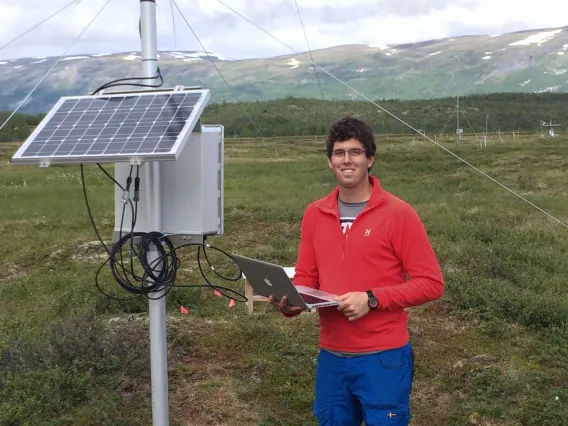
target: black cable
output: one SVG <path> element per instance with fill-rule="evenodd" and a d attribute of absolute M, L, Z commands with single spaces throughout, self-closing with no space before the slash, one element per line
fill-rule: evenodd
<path fill-rule="evenodd" d="M 157 67 L 157 75 L 152 77 L 130 77 L 118 79 L 109 82 L 104 84 L 95 90 L 91 95 L 94 95 L 101 91 L 111 87 L 114 87 L 126 85 L 130 86 L 148 88 L 158 88 L 163 86 L 164 81 L 159 67 Z M 154 80 L 159 78 L 161 83 L 152 85 L 151 84 L 131 83 L 117 84 L 117 83 L 130 81 L 143 80 Z M 141 29 L 141 18 L 139 21 L 139 32 L 140 38 L 142 38 Z"/>
<path fill-rule="evenodd" d="M 82 185 L 84 197 L 87 209 L 91 223 L 98 238 L 107 253 L 111 253 L 110 252 L 108 248 L 102 239 L 94 221 L 88 200 L 88 199 L 84 177 L 84 175 L 83 164 L 80 164 L 81 178 Z"/>
<path fill-rule="evenodd" d="M 111 87 L 123 86 L 125 85 L 137 87 L 152 88 L 158 88 L 163 86 L 164 81 L 159 66 L 157 69 L 157 75 L 152 77 L 132 77 L 117 79 L 104 84 L 95 90 L 91 95 L 94 95 L 101 91 Z M 154 80 L 156 79 L 160 79 L 160 83 L 156 84 L 129 83 L 119 83 L 122 82 L 141 80 Z"/>
<path fill-rule="evenodd" d="M 98 239 L 101 243 L 105 250 L 109 256 L 105 261 L 100 267 L 97 272 L 95 278 L 95 283 L 99 291 L 106 296 L 112 299 L 119 300 L 131 300 L 137 297 L 125 298 L 119 298 L 106 294 L 101 288 L 98 281 L 98 277 L 104 266 L 109 262 L 110 258 L 110 252 L 107 246 L 104 242 L 97 228 L 93 217 L 88 199 L 84 176 L 83 164 L 80 164 L 81 176 L 81 181 L 83 190 L 84 198 L 90 220 Z"/>
<path fill-rule="evenodd" d="M 139 199 L 139 165 L 134 180 L 134 199 L 130 198 L 133 168 L 132 166 L 125 186 L 122 185 L 105 170 L 98 162 L 97 165 L 109 179 L 123 191 L 123 206 L 119 233 L 120 238 L 110 249 L 104 242 L 96 226 L 88 199 L 84 175 L 83 164 L 81 164 L 81 180 L 87 211 L 92 225 L 99 240 L 108 254 L 107 258 L 99 268 L 95 277 L 95 282 L 98 290 L 107 297 L 117 300 L 131 300 L 142 296 L 155 300 L 166 296 L 172 288 L 210 288 L 218 291 L 221 295 L 239 302 L 247 302 L 246 296 L 228 287 L 220 286 L 213 283 L 207 278 L 202 264 L 201 250 L 209 267 L 218 277 L 227 281 L 235 282 L 242 278 L 242 272 L 230 254 L 221 249 L 205 243 L 188 243 L 175 247 L 167 236 L 159 232 L 134 232 L 137 216 L 137 207 Z M 197 248 L 197 261 L 200 273 L 207 284 L 186 285 L 182 284 L 176 284 L 177 274 L 181 262 L 176 253 L 179 249 L 192 246 Z M 115 280 L 122 289 L 135 296 L 126 298 L 119 298 L 108 294 L 102 290 L 99 281 L 100 274 L 107 263 Z M 215 250 L 225 255 L 238 270 L 238 274 L 233 277 L 227 277 L 217 271 L 208 258 L 207 250 Z M 128 203 L 132 215 L 131 230 L 123 235 L 123 227 L 125 212 Z M 124 264 L 123 249 L 129 247 L 129 255 L 130 269 Z M 143 272 L 140 276 L 134 269 L 134 261 L 138 261 Z M 152 261 L 148 261 L 151 250 L 157 251 L 156 258 Z M 165 290 L 162 295 L 154 298 L 153 294 Z"/>

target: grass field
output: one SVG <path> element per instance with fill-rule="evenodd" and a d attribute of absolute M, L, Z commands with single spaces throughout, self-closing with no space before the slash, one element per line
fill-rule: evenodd
<path fill-rule="evenodd" d="M 441 301 L 409 310 L 411 336 L 418 358 L 412 402 L 413 425 L 560 426 L 568 423 L 568 230 L 430 143 L 381 139 L 374 172 L 388 190 L 411 203 L 423 219 L 443 269 L 447 287 Z M 85 244 L 95 240 L 82 197 L 78 165 L 44 169 L 9 165 L 9 159 L 18 147 L 14 144 L 0 144 L 0 419 L 0 425 L 151 425 L 151 396 L 146 299 L 114 302 L 96 291 L 94 276 L 105 255 L 102 249 L 87 248 Z M 211 290 L 175 289 L 168 294 L 169 385 L 171 425 L 315 425 L 311 411 L 318 329 L 317 315 L 307 313 L 289 321 L 264 304 L 255 304 L 255 314 L 248 315 L 243 304 L 228 308 L 228 300 L 215 297 Z M 311 139 L 268 142 L 255 139 L 227 139 L 225 173 L 225 235 L 208 241 L 226 250 L 288 265 L 294 265 L 303 208 L 311 201 L 330 192 L 335 184 L 323 157 L 323 141 Z M 490 141 L 486 150 L 471 142 L 447 147 L 540 207 L 568 224 L 568 140 L 518 138 Z M 95 219 L 107 240 L 111 238 L 114 213 L 112 184 L 94 167 L 86 167 L 86 181 Z M 193 250 L 183 254 L 180 283 L 200 283 Z M 105 269 L 102 288 L 116 296 L 126 297 Z M 180 315 L 180 305 L 189 308 L 189 315 Z"/>

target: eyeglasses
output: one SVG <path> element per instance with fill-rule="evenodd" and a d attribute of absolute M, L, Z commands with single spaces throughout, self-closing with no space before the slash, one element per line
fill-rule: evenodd
<path fill-rule="evenodd" d="M 344 157 L 346 152 L 348 153 L 350 157 L 357 157 L 364 154 L 365 150 L 358 148 L 352 148 L 354 149 L 344 150 L 339 149 L 337 150 L 333 150 L 331 154 L 335 157 Z"/>

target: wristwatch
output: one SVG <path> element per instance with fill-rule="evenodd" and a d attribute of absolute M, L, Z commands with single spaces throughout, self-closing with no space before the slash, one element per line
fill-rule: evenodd
<path fill-rule="evenodd" d="M 366 292 L 368 296 L 368 304 L 371 309 L 377 309 L 379 304 L 377 299 L 374 294 L 372 290 L 367 290 Z"/>

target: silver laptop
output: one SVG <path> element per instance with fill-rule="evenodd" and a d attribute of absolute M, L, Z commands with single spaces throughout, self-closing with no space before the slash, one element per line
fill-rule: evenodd
<path fill-rule="evenodd" d="M 276 300 L 281 300 L 282 296 L 287 296 L 289 305 L 299 306 L 305 309 L 312 309 L 332 306 L 336 306 L 340 303 L 334 300 L 336 295 L 303 286 L 295 286 L 291 281 L 283 267 L 278 265 L 238 255 L 232 254 L 232 256 L 250 284 L 256 294 L 267 297 L 273 294 Z"/>

